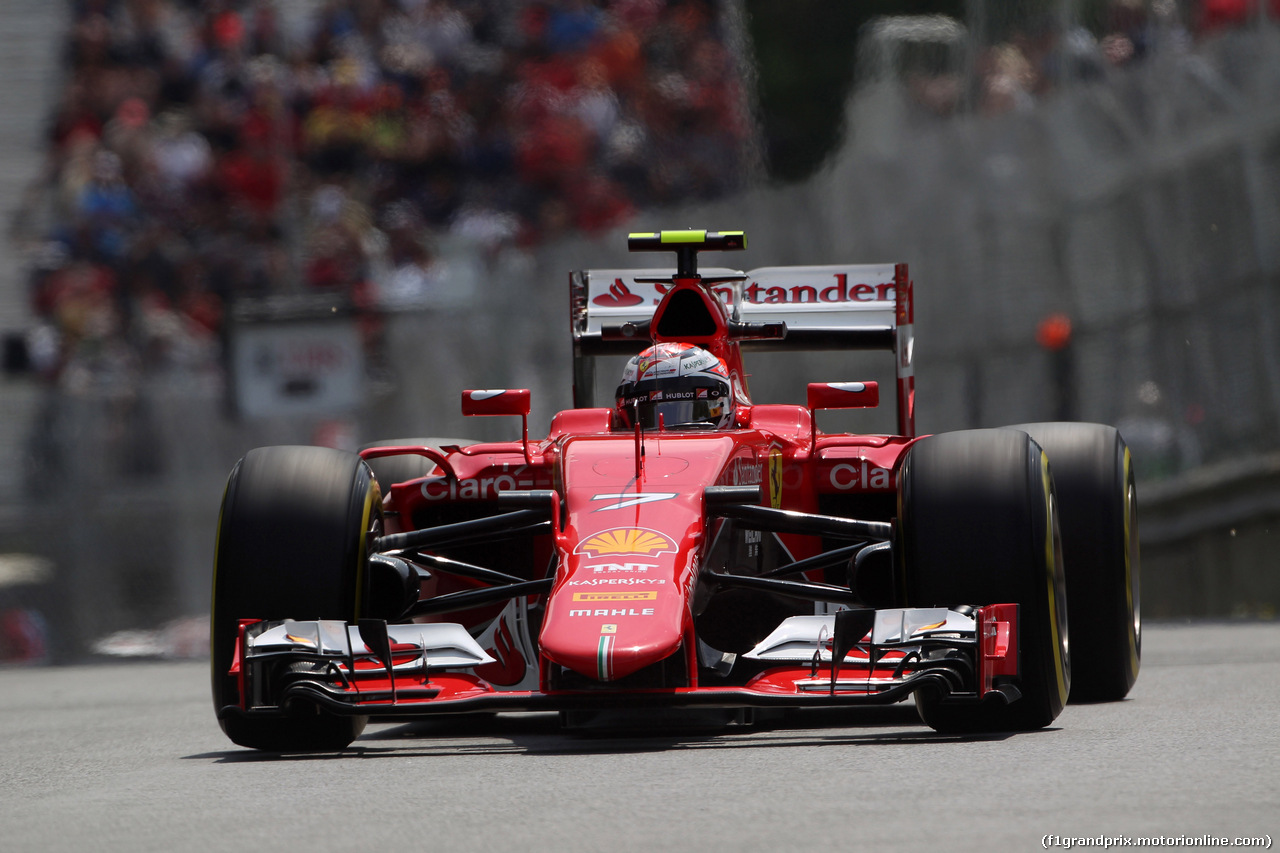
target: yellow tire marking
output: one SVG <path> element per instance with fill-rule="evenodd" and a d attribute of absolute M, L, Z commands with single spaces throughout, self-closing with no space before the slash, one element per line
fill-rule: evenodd
<path fill-rule="evenodd" d="M 355 578 L 356 582 L 355 601 L 355 616 L 358 620 L 362 614 L 363 580 L 368 536 L 370 531 L 370 521 L 376 493 L 380 499 L 380 488 L 375 479 L 371 478 L 370 486 L 366 488 L 364 505 L 361 524 L 361 531 L 356 556 L 357 562 Z"/>
<path fill-rule="evenodd" d="M 1047 455 L 1041 450 L 1042 479 L 1046 497 L 1045 505 L 1046 513 L 1046 563 L 1048 574 L 1047 580 L 1049 612 L 1049 620 L 1053 645 L 1053 654 L 1056 680 L 1060 705 L 1065 706 L 1069 690 L 1064 670 L 1064 664 L 1061 651 L 1062 647 L 1059 631 L 1058 609 L 1056 599 L 1055 568 L 1057 564 L 1053 538 L 1053 506 L 1050 499 L 1052 482 Z"/>

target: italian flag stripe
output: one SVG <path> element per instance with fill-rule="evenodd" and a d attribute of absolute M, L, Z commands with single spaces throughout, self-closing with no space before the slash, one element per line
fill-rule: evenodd
<path fill-rule="evenodd" d="M 611 676 L 610 667 L 611 650 L 613 638 L 611 635 L 605 635 L 600 637 L 598 648 L 597 659 L 598 678 L 602 681 L 609 681 Z"/>

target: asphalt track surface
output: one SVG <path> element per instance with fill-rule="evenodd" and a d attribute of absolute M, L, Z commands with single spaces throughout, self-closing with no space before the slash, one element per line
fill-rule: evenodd
<path fill-rule="evenodd" d="M 1052 728 L 1040 732 L 967 739 L 939 736 L 917 724 L 912 706 L 804 714 L 785 725 L 701 733 L 581 737 L 560 733 L 553 715 L 505 715 L 470 721 L 374 725 L 345 753 L 303 756 L 253 753 L 226 742 L 213 719 L 204 664 L 152 663 L 0 670 L 0 851 L 519 851 L 1029 850 L 1042 848 L 1043 836 L 1278 836 L 1280 818 L 1280 623 L 1146 625 L 1142 675 L 1125 703 L 1069 706 Z"/>

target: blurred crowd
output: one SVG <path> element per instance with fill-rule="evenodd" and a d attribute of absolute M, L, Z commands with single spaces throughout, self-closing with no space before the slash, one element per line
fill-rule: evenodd
<path fill-rule="evenodd" d="M 333 0 L 302 4 L 267 0 L 74 0 L 65 51 L 66 76 L 49 130 L 48 170 L 16 226 L 35 256 L 30 299 L 43 324 L 28 343 L 33 367 L 72 388 L 159 367 L 182 367 L 217 373 L 224 318 L 236 298 L 284 293 L 332 292 L 359 310 L 429 303 L 437 272 L 436 240 L 459 239 L 483 251 L 527 247 L 572 231 L 593 232 L 623 223 L 640 207 L 723 195 L 742 185 L 752 129 L 739 65 L 717 0 Z"/>
<path fill-rule="evenodd" d="M 980 56 L 977 75 L 980 82 L 978 100 L 979 111 L 988 115 L 1028 109 L 1038 100 L 1068 82 L 1103 80 L 1108 72 L 1142 60 L 1160 37 L 1185 43 L 1188 35 L 1178 16 L 1174 0 L 1152 3 L 1142 0 L 1110 0 L 1100 23 L 1101 34 L 1082 26 L 1075 26 L 1064 30 L 1049 20 L 1018 29 L 1006 40 L 993 45 Z"/>
<path fill-rule="evenodd" d="M 932 51 L 919 51 L 922 61 L 908 70 L 906 83 L 914 101 L 936 115 L 952 115 L 970 101 L 978 113 L 989 116 L 1032 109 L 1036 102 L 1070 83 L 1103 81 L 1109 73 L 1141 62 L 1157 50 L 1187 51 L 1196 39 L 1210 36 L 1225 29 L 1253 25 L 1264 19 L 1280 23 L 1280 0 L 1107 0 L 1094 6 L 1095 17 L 1087 22 L 1063 20 L 1056 12 L 1024 15 L 1018 23 L 1007 23 L 997 11 L 988 22 L 994 32 L 979 33 L 991 42 L 979 52 L 971 81 L 966 82 L 963 37 L 958 28 L 925 30 L 917 38 L 934 43 Z"/>
<path fill-rule="evenodd" d="M 625 223 L 639 208 L 722 196 L 744 185 L 756 147 L 741 66 L 721 0 L 71 0 L 63 85 L 49 125 L 47 170 L 15 225 L 32 252 L 31 303 L 41 322 L 25 343 L 31 367 L 71 389 L 126 379 L 155 368 L 186 368 L 220 382 L 225 316 L 239 297 L 326 293 L 370 317 L 382 309 L 430 304 L 443 274 L 438 252 L 442 240 L 484 253 L 525 249 L 567 233 L 597 231 Z M 1140 61 L 1157 47 L 1280 14 L 1280 0 L 1108 0 L 1095 26 L 1062 29 L 1054 19 L 1004 32 L 983 50 L 967 82 L 957 26 L 919 38 L 939 40 L 948 59 L 927 58 L 923 73 L 906 80 L 916 100 L 938 115 L 969 107 L 987 115 L 1028 108 L 1068 79 L 1103 78 L 1110 70 Z"/>

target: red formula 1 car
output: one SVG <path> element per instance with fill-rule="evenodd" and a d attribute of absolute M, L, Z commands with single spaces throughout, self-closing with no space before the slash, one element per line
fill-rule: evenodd
<path fill-rule="evenodd" d="M 570 275 L 576 407 L 556 414 L 545 439 L 528 439 L 528 390 L 463 391 L 464 414 L 521 417 L 524 438 L 507 442 L 440 446 L 427 439 L 350 453 L 315 447 L 266 447 L 249 452 L 232 470 L 222 505 L 213 588 L 212 687 L 217 718 L 234 743 L 261 749 L 335 749 L 351 743 L 369 717 L 554 709 L 568 725 L 668 720 L 693 710 L 722 721 L 747 721 L 761 709 L 851 706 L 915 699 L 922 721 L 940 731 L 1027 730 L 1049 725 L 1071 696 L 1104 701 L 1126 695 L 1140 667 L 1140 618 L 1134 482 L 1128 449 L 1114 428 L 1059 422 L 915 437 L 911 283 L 905 265 L 778 267 L 752 271 L 698 270 L 699 251 L 743 249 L 742 232 L 673 231 L 630 236 L 631 250 L 675 252 L 676 270 L 594 270 Z M 885 350 L 895 355 L 898 435 L 827 434 L 816 428 L 817 410 L 874 407 L 880 400 L 876 382 L 810 383 L 807 405 L 752 404 L 745 379 L 743 350 Z M 631 355 L 611 406 L 593 406 L 597 356 Z"/>

